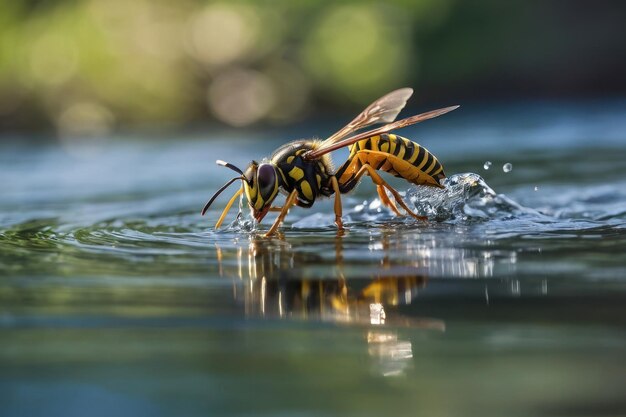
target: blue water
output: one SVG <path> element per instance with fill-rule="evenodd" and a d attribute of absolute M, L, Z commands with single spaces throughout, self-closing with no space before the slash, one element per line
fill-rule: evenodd
<path fill-rule="evenodd" d="M 231 174 L 213 163 L 219 158 L 240 166 L 266 155 L 289 139 L 328 135 L 342 120 L 326 121 L 287 129 L 128 135 L 94 140 L 41 140 L 6 135 L 0 145 L 0 416 L 165 415 L 503 415 L 624 415 L 626 316 L 626 103 L 621 100 L 571 103 L 530 102 L 495 106 L 467 106 L 447 116 L 401 131 L 437 155 L 448 173 L 447 189 L 412 188 L 400 180 L 389 179 L 429 222 L 396 217 L 381 206 L 367 180 L 343 200 L 347 233 L 336 233 L 331 200 L 318 201 L 312 209 L 293 208 L 276 239 L 262 238 L 272 220 L 254 226 L 245 207 L 238 218 L 236 206 L 219 232 L 212 228 L 229 196 L 223 195 L 204 218 L 198 213 L 207 199 Z M 338 166 L 347 153 L 338 151 L 334 158 Z"/>

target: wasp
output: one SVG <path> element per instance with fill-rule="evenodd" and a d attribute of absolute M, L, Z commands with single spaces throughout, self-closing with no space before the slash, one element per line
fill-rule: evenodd
<path fill-rule="evenodd" d="M 230 199 L 214 227 L 219 228 L 234 202 L 244 193 L 256 221 L 260 223 L 269 211 L 280 212 L 273 224 L 264 236 L 268 237 L 275 233 L 293 205 L 310 208 L 318 197 L 334 197 L 335 222 L 339 230 L 343 230 L 341 195 L 349 192 L 357 186 L 363 175 L 368 175 L 376 186 L 381 202 L 400 217 L 398 205 L 409 215 L 421 221 L 427 218 L 416 214 L 407 206 L 400 194 L 383 179 L 377 171 L 383 171 L 414 184 L 443 188 L 440 181 L 446 177 L 442 165 L 433 154 L 419 144 L 389 132 L 440 116 L 459 107 L 453 106 L 431 111 L 396 121 L 397 116 L 413 93 L 412 88 L 403 88 L 391 92 L 373 102 L 352 121 L 325 140 L 306 139 L 293 141 L 278 148 L 269 159 L 259 162 L 253 160 L 244 171 L 227 162 L 217 160 L 217 164 L 237 172 L 238 176 L 230 180 L 215 193 L 203 208 L 201 214 L 205 214 L 216 198 L 234 182 L 241 180 L 243 185 Z M 349 146 L 350 153 L 346 162 L 335 171 L 329 154 L 334 151 Z M 287 196 L 282 208 L 271 206 L 280 191 Z M 360 133 L 356 133 L 373 125 L 385 123 L 380 127 Z M 387 192 L 393 197 L 393 202 Z"/>

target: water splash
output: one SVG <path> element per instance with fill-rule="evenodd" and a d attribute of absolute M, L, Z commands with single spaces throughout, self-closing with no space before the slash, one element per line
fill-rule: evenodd
<path fill-rule="evenodd" d="M 504 195 L 496 193 L 485 181 L 480 175 L 473 173 L 454 174 L 443 181 L 444 189 L 440 189 L 429 187 L 413 187 L 407 191 L 406 196 L 415 208 L 417 214 L 441 221 L 452 220 L 466 221 L 471 220 L 501 219 L 512 218 L 522 215 L 541 215 L 534 210 L 522 206 Z"/>
<path fill-rule="evenodd" d="M 239 198 L 238 207 L 238 211 L 235 219 L 228 227 L 223 229 L 231 232 L 233 231 L 238 232 L 244 232 L 251 233 L 257 231 L 258 225 L 251 216 L 244 200 L 243 193 Z"/>
<path fill-rule="evenodd" d="M 545 220 L 546 216 L 533 209 L 525 207 L 502 194 L 496 193 L 485 181 L 480 175 L 473 173 L 454 174 L 443 181 L 444 189 L 421 186 L 414 186 L 405 192 L 405 199 L 414 209 L 417 214 L 427 217 L 432 220 L 456 223 L 461 222 L 473 223 L 477 221 L 514 219 L 522 217 L 531 217 L 536 219 Z M 398 218 L 391 211 L 381 204 L 380 200 L 375 198 L 352 206 L 344 208 L 344 223 L 393 223 L 402 219 L 412 221 L 409 217 Z M 303 228 L 312 229 L 323 227 L 334 228 L 334 215 L 330 212 L 322 213 L 316 212 L 299 219 L 292 224 L 292 228 L 299 229 Z"/>
<path fill-rule="evenodd" d="M 245 232 L 250 233 L 254 232 L 258 229 L 258 225 L 251 216 L 247 215 L 246 211 L 242 211 L 241 208 L 233 222 L 226 228 L 222 229 L 229 232 Z"/>

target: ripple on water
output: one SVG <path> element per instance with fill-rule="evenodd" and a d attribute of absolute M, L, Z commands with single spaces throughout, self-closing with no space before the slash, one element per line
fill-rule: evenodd
<path fill-rule="evenodd" d="M 397 233 L 396 239 L 408 239 L 412 242 L 399 252 L 400 257 L 428 256 L 443 260 L 452 257 L 514 260 L 518 250 L 535 250 L 536 241 L 568 239 L 569 246 L 573 236 L 582 236 L 586 239 L 599 239 L 611 236 L 622 240 L 623 222 L 623 196 L 600 188 L 594 191 L 559 194 L 558 198 L 532 201 L 539 209 L 531 208 L 495 191 L 480 175 L 473 173 L 454 174 L 443 181 L 444 188 L 416 186 L 406 190 L 405 197 L 418 214 L 429 218 L 430 222 L 421 222 L 408 217 L 397 217 L 377 199 L 359 202 L 349 195 L 344 197 L 344 220 L 348 230 L 346 242 L 357 242 L 343 254 L 356 254 L 355 259 L 364 257 L 362 244 L 375 249 L 378 244 L 369 244 L 390 233 Z M 17 267 L 44 270 L 51 260 L 80 268 L 109 272 L 124 269 L 153 273 L 164 265 L 186 265 L 188 270 L 196 272 L 215 263 L 214 251 L 223 248 L 236 249 L 263 234 L 274 219 L 269 218 L 260 226 L 251 219 L 242 199 L 238 211 L 229 225 L 215 231 L 209 220 L 217 218 L 219 207 L 209 213 L 208 218 L 200 217 L 196 211 L 179 212 L 175 210 L 138 217 L 132 209 L 128 217 L 120 216 L 91 224 L 73 225 L 53 217 L 13 224 L 0 233 L 0 244 L 7 258 Z M 291 211 L 281 230 L 292 245 L 306 251 L 318 252 L 324 257 L 334 253 L 328 239 L 336 235 L 331 200 L 325 200 L 309 210 L 297 208 Z M 137 261 L 152 267 L 137 270 Z M 497 241 L 510 243 L 497 243 L 501 248 L 490 249 Z M 461 249 L 469 246 L 474 248 L 474 252 Z M 611 221 L 603 221 L 608 215 Z"/>

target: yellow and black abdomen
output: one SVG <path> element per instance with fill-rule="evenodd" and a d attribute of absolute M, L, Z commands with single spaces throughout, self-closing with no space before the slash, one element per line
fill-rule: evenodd
<path fill-rule="evenodd" d="M 384 134 L 365 139 L 355 143 L 350 148 L 350 157 L 337 172 L 336 176 L 343 192 L 347 192 L 356 185 L 355 177 L 358 171 L 363 165 L 367 164 L 378 170 L 384 171 L 418 185 L 425 185 L 441 187 L 440 180 L 445 178 L 443 167 L 436 157 L 425 148 L 410 140 L 394 134 Z"/>

